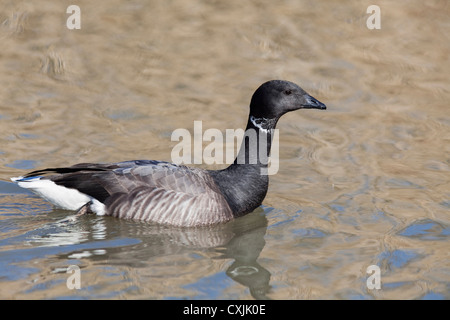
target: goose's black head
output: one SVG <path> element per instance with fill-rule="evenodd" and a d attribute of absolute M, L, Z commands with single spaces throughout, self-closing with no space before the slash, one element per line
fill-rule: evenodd
<path fill-rule="evenodd" d="M 300 109 L 326 109 L 325 105 L 305 92 L 304 90 L 294 83 L 288 81 L 278 80 L 271 80 L 261 85 L 255 92 L 252 97 L 250 105 L 250 115 L 256 118 L 277 119 L 287 112 Z"/>

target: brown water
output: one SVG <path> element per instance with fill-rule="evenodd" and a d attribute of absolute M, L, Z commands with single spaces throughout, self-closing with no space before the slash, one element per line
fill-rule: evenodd
<path fill-rule="evenodd" d="M 151 299 L 252 299 L 450 299 L 450 118 L 449 107 L 450 3 L 446 1 L 376 1 L 381 10 L 381 30 L 370 30 L 366 27 L 368 1 L 151 1 L 110 1 L 106 2 L 76 1 L 81 10 L 81 30 L 68 30 L 66 9 L 73 1 L 0 1 L 0 211 L 0 299 L 82 298 Z M 106 217 L 85 217 L 73 222 L 60 222 L 71 213 L 52 208 L 48 203 L 14 186 L 8 179 L 34 169 L 88 162 L 109 162 L 136 159 L 171 160 L 171 132 L 178 128 L 193 129 L 194 120 L 203 120 L 203 128 L 234 129 L 245 126 L 250 96 L 263 81 L 276 78 L 294 81 L 329 107 L 327 111 L 305 110 L 285 115 L 278 125 L 280 135 L 279 172 L 271 177 L 270 188 L 261 210 L 225 225 L 197 230 L 176 229 Z M 81 290 L 69 290 L 66 284 L 70 264 L 81 267 Z M 369 265 L 380 267 L 381 289 L 368 289 Z"/>

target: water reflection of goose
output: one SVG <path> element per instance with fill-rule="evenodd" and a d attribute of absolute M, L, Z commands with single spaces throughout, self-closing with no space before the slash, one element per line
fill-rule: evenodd
<path fill-rule="evenodd" d="M 234 261 L 226 268 L 226 275 L 238 283 L 249 288 L 251 295 L 257 299 L 267 299 L 266 294 L 269 288 L 270 273 L 256 261 L 265 245 L 264 237 L 267 229 L 268 223 L 265 213 L 261 207 L 252 213 L 224 224 L 192 228 L 183 228 L 123 220 L 117 224 L 117 220 L 105 218 L 104 222 L 108 229 L 107 233 L 126 239 L 132 236 L 135 241 L 128 246 L 107 248 L 105 255 L 108 259 L 108 265 L 123 265 L 138 268 L 149 268 L 149 262 L 154 261 L 155 258 L 173 255 L 181 255 L 185 253 L 202 252 L 213 260 L 233 259 Z M 89 259 L 100 261 L 105 258 L 100 255 L 92 255 Z M 90 219 L 80 219 L 77 223 Z M 97 246 L 97 250 L 102 248 Z"/>
<path fill-rule="evenodd" d="M 68 264 L 79 265 L 83 274 L 93 274 L 103 265 L 109 270 L 127 270 L 124 272 L 139 275 L 138 280 L 131 280 L 139 287 L 144 287 L 152 282 L 142 282 L 141 278 L 156 277 L 182 288 L 188 281 L 188 288 L 197 289 L 195 279 L 202 280 L 210 272 L 230 279 L 248 288 L 252 296 L 258 299 L 265 299 L 269 289 L 270 273 L 258 263 L 259 256 L 265 245 L 264 239 L 268 224 L 266 216 L 267 212 L 260 207 L 252 213 L 224 224 L 192 228 L 173 227 L 128 220 L 118 220 L 111 217 L 94 216 L 90 215 L 73 220 L 67 218 L 67 211 L 55 210 L 51 216 L 42 215 L 38 222 L 33 221 L 35 227 L 25 234 L 10 239 L 11 242 L 26 242 L 26 247 L 14 250 L 2 257 L 4 265 L 15 264 L 19 261 L 24 264 L 35 259 L 49 258 L 53 267 L 51 274 L 66 273 Z M 13 272 L 6 272 L 7 276 L 13 276 L 19 269 L 25 271 L 27 267 L 15 266 Z M 163 288 L 160 295 L 168 295 L 167 291 Z M 86 280 L 85 285 L 96 285 Z M 100 285 L 104 276 L 99 274 Z M 197 260 L 199 255 L 205 260 Z M 198 269 L 204 267 L 205 273 Z M 211 263 L 203 263 L 209 259 Z"/>
<path fill-rule="evenodd" d="M 249 223 L 259 222 L 252 225 L 252 229 L 244 232 L 237 232 L 235 236 L 230 240 L 226 247 L 226 251 L 223 257 L 231 258 L 235 260 L 226 271 L 227 275 L 235 281 L 249 288 L 251 295 L 256 299 L 267 299 L 266 294 L 270 287 L 269 283 L 271 275 L 269 271 L 260 265 L 257 260 L 261 252 L 265 245 L 264 237 L 267 229 L 268 223 L 265 215 L 260 215 L 258 221 L 250 221 L 245 223 Z"/>

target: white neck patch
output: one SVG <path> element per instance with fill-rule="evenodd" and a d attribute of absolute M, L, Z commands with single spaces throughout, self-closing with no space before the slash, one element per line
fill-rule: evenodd
<path fill-rule="evenodd" d="M 261 118 L 257 118 L 251 115 L 249 119 L 250 119 L 251 123 L 257 128 L 265 132 L 267 132 L 274 128 L 269 128 L 267 127 L 271 127 L 271 123 L 273 119 Z"/>

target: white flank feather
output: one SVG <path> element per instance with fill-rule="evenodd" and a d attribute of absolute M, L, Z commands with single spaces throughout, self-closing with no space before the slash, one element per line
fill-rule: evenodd
<path fill-rule="evenodd" d="M 63 209 L 76 211 L 88 202 L 92 201 L 90 209 L 99 215 L 105 215 L 105 208 L 103 204 L 97 200 L 85 194 L 78 191 L 78 190 L 58 185 L 52 181 L 47 179 L 41 179 L 41 177 L 23 178 L 25 177 L 19 177 L 10 179 L 15 182 L 19 184 L 19 186 L 30 190 L 58 207 Z"/>

